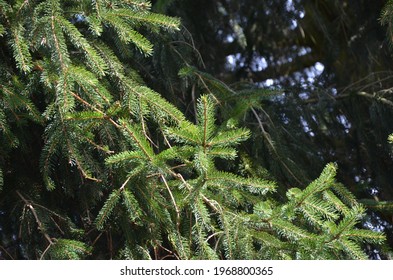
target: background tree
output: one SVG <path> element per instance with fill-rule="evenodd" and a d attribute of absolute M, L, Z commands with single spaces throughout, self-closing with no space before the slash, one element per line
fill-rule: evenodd
<path fill-rule="evenodd" d="M 186 28 L 180 29 L 179 19 L 152 12 L 149 1 L 0 1 L 1 64 L 0 68 L 1 182 L 3 187 L 0 200 L 1 258 L 182 258 L 259 258 L 302 259 L 367 258 L 366 244 L 383 245 L 383 234 L 359 228 L 366 211 L 343 186 L 335 181 L 336 166 L 328 163 L 324 153 L 319 154 L 319 170 L 309 171 L 292 157 L 304 153 L 304 142 L 290 142 L 296 145 L 286 145 L 289 140 L 302 140 L 308 132 L 308 143 L 316 143 L 306 128 L 307 119 L 294 121 L 296 111 L 290 111 L 289 100 L 314 104 L 300 76 L 278 73 L 276 78 L 282 85 L 274 90 L 263 88 L 264 83 L 252 83 L 252 56 L 241 62 L 243 55 L 228 56 L 206 56 L 201 43 L 209 50 L 218 47 L 202 41 L 207 38 L 225 45 L 229 43 L 251 53 L 256 49 L 243 25 L 248 22 L 242 14 L 234 14 L 235 8 L 242 12 L 243 3 L 229 2 L 208 2 L 204 8 L 213 8 L 213 20 L 227 19 L 231 33 L 217 32 L 218 36 L 210 36 L 215 25 L 204 25 L 205 33 L 195 32 L 187 20 L 196 19 L 184 1 L 172 11 L 184 16 Z M 285 2 L 267 3 L 265 15 L 277 10 L 296 19 L 309 15 L 305 3 Z M 158 12 L 173 7 L 176 1 L 158 1 L 154 7 Z M 281 125 L 272 126 L 276 120 L 267 108 L 281 113 Z M 296 29 L 297 22 L 282 19 L 288 31 Z M 228 82 L 241 81 L 230 87 L 207 73 L 212 73 Z M 239 61 L 237 66 L 213 62 L 221 57 L 222 62 Z M 293 129 L 293 138 L 280 137 L 286 130 Z M 280 65 L 286 58 L 273 52 Z M 223 68 L 233 78 L 223 75 Z M 275 183 L 275 175 L 279 179 L 280 187 Z M 325 112 L 331 112 L 329 103 Z M 246 61 L 251 69 L 244 68 Z"/>

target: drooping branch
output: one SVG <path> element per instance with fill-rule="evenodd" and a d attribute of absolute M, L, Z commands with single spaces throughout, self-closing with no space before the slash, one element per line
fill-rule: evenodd
<path fill-rule="evenodd" d="M 29 201 L 17 190 L 16 192 L 17 194 L 22 200 L 27 208 L 30 210 L 34 217 L 38 227 L 39 231 L 43 234 L 44 238 L 48 241 L 49 245 L 53 245 L 54 244 L 51 237 L 47 234 L 43 225 L 40 219 L 39 218 L 37 213 L 31 202 Z"/>

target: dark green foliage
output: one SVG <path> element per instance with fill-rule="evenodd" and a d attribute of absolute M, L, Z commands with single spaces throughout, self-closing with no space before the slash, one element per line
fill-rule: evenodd
<path fill-rule="evenodd" d="M 61 239 L 60 239 L 55 241 L 55 242 L 50 248 L 48 252 L 48 256 L 49 255 L 51 259 L 60 260 L 76 260 L 81 258 L 90 253 L 90 250 L 85 243 L 73 240 Z"/>
<path fill-rule="evenodd" d="M 304 188 L 283 189 L 257 164 L 249 160 L 254 156 L 248 146 L 255 136 L 242 123 L 243 117 L 261 108 L 261 102 L 278 97 L 282 92 L 249 88 L 233 89 L 208 74 L 191 67 L 184 56 L 189 52 L 168 42 L 168 49 L 157 46 L 158 56 L 154 52 L 154 47 L 169 39 L 160 32 L 179 31 L 180 21 L 176 18 L 153 13 L 149 1 L 0 1 L 0 36 L 5 39 L 0 42 L 0 184 L 1 189 L 0 214 L 9 216 L 2 227 L 0 258 L 55 259 L 108 259 L 112 258 L 151 259 L 366 259 L 365 244 L 382 245 L 385 237 L 381 234 L 359 228 L 366 211 L 343 186 L 335 181 L 336 166 L 328 163 L 319 177 Z M 163 80 L 166 64 L 157 57 L 170 57 L 178 54 L 172 73 L 180 71 L 181 80 L 171 77 L 180 87 L 174 90 L 172 82 L 155 84 L 154 69 Z M 175 98 L 172 93 L 188 90 L 191 85 L 193 110 L 186 109 L 182 102 L 190 98 Z M 160 1 L 157 9 L 164 9 L 166 3 Z M 196 50 L 187 41 L 183 40 L 188 49 Z M 9 237 L 18 233 L 17 243 Z M 269 149 L 276 150 L 272 143 L 268 143 Z"/>

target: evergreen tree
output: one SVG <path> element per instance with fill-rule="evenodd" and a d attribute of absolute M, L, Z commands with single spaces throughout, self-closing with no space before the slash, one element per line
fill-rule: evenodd
<path fill-rule="evenodd" d="M 179 32 L 179 19 L 152 12 L 150 2 L 142 0 L 118 1 L 84 1 L 62 0 L 38 1 L 0 1 L 0 179 L 1 190 L 0 209 L 0 258 L 57 259 L 108 258 L 146 259 L 366 259 L 365 244 L 384 245 L 384 234 L 359 228 L 366 211 L 342 184 L 335 182 L 336 166 L 328 163 L 319 177 L 303 189 L 293 188 L 282 190 L 266 172 L 250 160 L 251 155 L 242 145 L 252 140 L 250 130 L 239 126 L 242 115 L 253 110 L 248 103 L 234 102 L 239 93 L 205 73 L 199 71 L 182 61 L 184 67 L 180 72 L 183 84 L 192 84 L 195 91 L 205 91 L 194 103 L 194 121 L 190 121 L 190 114 L 175 106 L 154 89 L 157 85 L 147 84 L 141 68 L 149 69 L 158 60 L 154 50 L 154 42 L 160 55 L 169 54 L 158 46 L 164 39 L 162 33 Z M 261 99 L 261 90 L 239 92 L 251 102 Z M 172 44 L 170 51 L 182 55 Z M 262 91 L 273 97 L 274 91 Z"/>
<path fill-rule="evenodd" d="M 211 73 L 210 77 L 197 73 L 195 81 L 208 83 L 212 76 L 224 82 L 237 92 L 248 93 L 247 97 L 228 100 L 218 92 L 214 93 L 230 113 L 238 107 L 243 114 L 239 119 L 239 124 L 252 130 L 253 144 L 247 147 L 255 165 L 264 166 L 284 188 L 308 185 L 328 162 L 336 162 L 339 166 L 337 180 L 343 183 L 370 208 L 367 225 L 386 232 L 391 248 L 393 244 L 393 229 L 391 212 L 375 212 L 369 202 L 392 201 L 393 162 L 391 148 L 386 140 L 393 130 L 392 113 L 392 50 L 389 44 L 391 33 L 391 1 L 343 0 L 321 1 L 312 0 L 274 1 L 252 0 L 235 0 L 199 1 L 183 0 L 166 6 L 168 14 L 182 16 L 184 25 L 193 35 L 193 44 L 199 51 L 205 63 L 198 68 Z M 250 98 L 249 94 L 257 89 L 261 93 Z M 266 89 L 272 87 L 278 89 L 274 95 Z M 209 17 L 208 21 L 194 20 Z M 199 92 L 190 90 L 197 97 Z"/>

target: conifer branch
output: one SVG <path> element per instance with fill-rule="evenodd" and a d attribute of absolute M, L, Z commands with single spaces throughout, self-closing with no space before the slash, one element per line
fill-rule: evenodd
<path fill-rule="evenodd" d="M 350 192 L 335 180 L 336 166 L 328 164 L 318 178 L 303 188 L 292 188 L 287 191 L 287 198 L 272 194 L 278 187 L 266 170 L 249 160 L 242 143 L 251 137 L 251 130 L 240 127 L 248 110 L 255 117 L 270 152 L 280 159 L 284 155 L 273 141 L 256 109 L 264 102 L 273 100 L 279 91 L 250 88 L 235 90 L 211 75 L 192 67 L 187 52 L 196 52 L 193 40 L 181 42 L 185 34 L 171 34 L 164 38 L 171 43 L 157 40 L 165 36 L 159 31 L 178 31 L 181 20 L 152 12 L 149 0 L 77 1 L 56 0 L 44 1 L 17 1 L 13 4 L 0 0 L 0 37 L 5 40 L 0 49 L 0 92 L 0 152 L 0 186 L 3 192 L 9 190 L 8 179 L 26 180 L 30 194 L 40 201 L 36 203 L 25 198 L 20 189 L 16 193 L 23 206 L 14 208 L 15 213 L 21 212 L 20 237 L 23 242 L 37 240 L 19 249 L 28 258 L 37 257 L 34 252 L 41 252 L 40 259 L 80 259 L 93 252 L 99 256 L 136 259 L 194 258 L 205 259 L 267 259 L 366 258 L 362 245 L 384 246 L 385 235 L 359 228 L 364 210 Z M 192 99 L 195 120 L 192 124 L 186 117 L 188 110 L 174 105 L 189 106 L 187 99 Z M 36 154 L 40 154 L 40 177 L 28 178 L 33 172 Z M 282 160 L 282 170 L 300 183 L 300 177 Z M 18 152 L 26 161 L 10 162 L 14 148 L 19 144 Z M 5 256 L 14 257 L 7 247 L 0 246 Z M 392 204 L 387 202 L 370 207 L 384 206 L 389 211 Z M 184 83 L 171 76 L 173 72 L 185 79 Z M 101 238 L 107 236 L 107 248 L 103 249 Z M 50 192 L 42 196 L 42 182 Z M 65 201 L 57 205 L 51 201 L 59 197 Z M 170 94 L 161 94 L 157 89 L 167 88 Z M 98 234 L 90 240 L 91 234 L 98 230 Z M 180 64 L 188 66 L 179 71 Z M 25 156 L 31 152 L 32 158 Z"/>
<path fill-rule="evenodd" d="M 57 17 L 57 22 L 60 24 L 63 31 L 70 39 L 70 40 L 78 50 L 82 50 L 84 53 L 88 64 L 93 71 L 99 76 L 104 76 L 106 71 L 106 65 L 103 59 L 97 54 L 95 50 L 83 36 L 76 27 L 63 17 Z"/>
<path fill-rule="evenodd" d="M 45 249 L 41 255 L 40 260 L 43 260 L 44 258 L 44 257 L 49 250 L 53 244 L 48 244 L 48 245 Z"/>
<path fill-rule="evenodd" d="M 144 10 L 150 10 L 151 8 L 151 3 L 150 1 L 142 0 L 127 0 L 124 2 L 131 4 Z"/>
<path fill-rule="evenodd" d="M 319 178 L 311 183 L 304 191 L 302 191 L 301 195 L 298 199 L 296 206 L 298 207 L 307 199 L 316 193 L 318 193 L 326 190 L 330 188 L 333 183 L 335 174 L 336 174 L 336 166 L 333 164 L 328 164 L 324 169 L 321 174 Z"/>
<path fill-rule="evenodd" d="M 24 35 L 23 37 L 22 33 L 24 30 L 23 26 L 19 25 L 12 29 L 13 42 L 12 45 L 14 53 L 14 56 L 16 60 L 18 67 L 25 73 L 27 73 L 31 71 L 32 67 L 32 58 L 27 43 L 24 39 Z"/>
<path fill-rule="evenodd" d="M 136 31 L 114 12 L 106 12 L 103 16 L 104 20 L 111 26 L 112 26 L 118 35 L 120 40 L 126 44 L 132 42 L 141 52 L 147 56 L 152 55 L 153 50 L 153 46 L 151 42 L 142 35 Z"/>
<path fill-rule="evenodd" d="M 169 194 L 173 204 L 175 208 L 176 214 L 176 225 L 179 236 L 180 234 L 180 210 L 177 205 L 176 201 L 165 178 L 161 173 L 160 177 L 164 183 L 165 186 Z"/>
<path fill-rule="evenodd" d="M 113 211 L 115 207 L 118 203 L 120 199 L 120 195 L 121 191 L 120 189 L 118 190 L 114 190 L 109 196 L 104 205 L 97 216 L 95 220 L 95 222 L 97 229 L 102 230 L 105 222 L 108 220 L 109 216 Z"/>
<path fill-rule="evenodd" d="M 56 31 L 55 18 L 54 14 L 50 17 L 51 23 L 52 38 L 54 42 L 54 46 L 56 51 L 57 52 L 61 70 L 64 72 L 68 63 L 65 62 L 69 59 L 63 57 L 63 52 L 65 48 L 64 46 L 62 47 Z"/>
<path fill-rule="evenodd" d="M 32 204 L 17 190 L 16 191 L 17 195 L 21 198 L 25 205 L 31 212 L 33 215 L 37 224 L 39 230 L 43 235 L 47 241 L 48 241 L 49 245 L 53 245 L 53 242 L 51 237 L 47 234 L 45 229 L 40 219 L 39 220 L 39 216 L 36 211 Z"/>
<path fill-rule="evenodd" d="M 197 117 L 199 125 L 201 128 L 201 133 L 202 137 L 201 141 L 204 152 L 206 153 L 207 148 L 210 146 L 209 140 L 211 137 L 215 129 L 214 120 L 214 108 L 212 103 L 209 99 L 208 96 L 202 96 L 199 101 L 197 107 Z"/>
<path fill-rule="evenodd" d="M 190 193 L 193 187 L 189 185 L 189 184 L 180 173 L 176 173 L 171 170 L 170 169 L 170 173 L 176 178 L 180 179 L 181 181 L 188 190 Z M 205 203 L 210 207 L 217 213 L 219 213 L 219 209 L 217 207 L 214 202 L 207 198 L 204 194 L 200 194 L 200 195 Z"/>
<path fill-rule="evenodd" d="M 169 17 L 161 14 L 151 13 L 140 13 L 131 11 L 128 9 L 117 9 L 110 12 L 111 16 L 115 16 L 129 20 L 132 22 L 136 22 L 140 24 L 143 23 L 147 24 L 147 26 L 155 26 L 159 27 L 173 30 L 178 32 L 180 23 L 179 19 L 173 17 Z"/>
<path fill-rule="evenodd" d="M 149 161 L 152 162 L 153 160 L 153 152 L 147 141 L 142 137 L 136 129 L 130 125 L 124 120 L 121 120 L 121 123 L 122 127 L 133 140 L 136 145 L 137 145 L 138 149 L 140 149 Z"/>
<path fill-rule="evenodd" d="M 29 99 L 24 96 L 20 94 L 16 94 L 13 90 L 11 90 L 6 86 L 0 85 L 0 90 L 4 92 L 6 96 L 5 95 L 9 108 L 11 110 L 15 108 L 16 109 L 23 106 L 26 110 L 30 113 L 33 120 L 39 123 L 43 122 L 41 115 L 36 107 Z M 15 112 L 15 116 L 18 120 L 18 116 Z"/>

